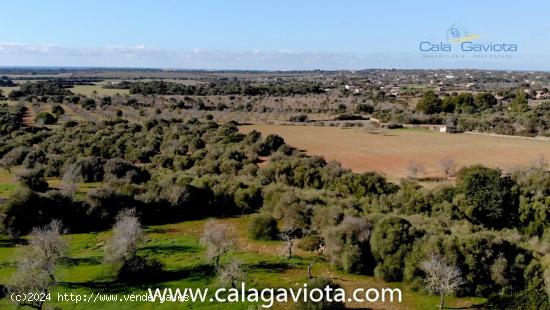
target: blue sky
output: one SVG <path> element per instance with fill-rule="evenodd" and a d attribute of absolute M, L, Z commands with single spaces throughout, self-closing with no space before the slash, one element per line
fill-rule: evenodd
<path fill-rule="evenodd" d="M 2 10 L 0 42 L 0 66 L 93 66 L 213 69 L 266 69 L 271 70 L 316 69 L 409 68 L 476 68 L 532 70 L 550 70 L 550 2 L 541 0 L 503 1 L 391 1 L 308 1 L 287 0 L 259 1 L 181 1 L 157 0 L 153 1 L 105 0 L 70 1 L 66 0 L 27 0 L 23 1 L 2 1 Z M 436 59 L 423 57 L 419 51 L 419 41 L 445 42 L 445 30 L 455 22 L 472 33 L 481 34 L 485 43 L 517 43 L 518 52 L 507 58 L 450 58 Z"/>

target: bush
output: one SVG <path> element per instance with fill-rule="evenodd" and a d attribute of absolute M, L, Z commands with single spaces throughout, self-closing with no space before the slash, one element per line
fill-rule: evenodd
<path fill-rule="evenodd" d="M 96 108 L 96 104 L 94 99 L 88 98 L 82 101 L 81 102 L 82 109 L 83 108 L 87 110 L 91 110 Z"/>
<path fill-rule="evenodd" d="M 250 220 L 248 225 L 249 235 L 251 239 L 258 240 L 276 240 L 279 232 L 277 227 L 277 223 L 275 219 L 271 216 L 266 214 L 257 214 L 252 216 Z"/>
<path fill-rule="evenodd" d="M 49 125 L 57 123 L 58 119 L 53 115 L 47 112 L 42 112 L 38 114 L 37 114 L 35 118 L 35 123 L 41 125 Z"/>
<path fill-rule="evenodd" d="M 365 120 L 365 118 L 363 116 L 350 114 L 342 114 L 335 117 L 335 120 L 342 120 L 340 121 L 347 120 Z"/>
<path fill-rule="evenodd" d="M 279 136 L 274 134 L 269 134 L 266 138 L 264 142 L 263 142 L 259 151 L 259 155 L 262 156 L 267 156 L 271 154 L 273 152 L 277 150 L 283 145 L 285 144 L 284 139 Z"/>
<path fill-rule="evenodd" d="M 71 200 L 55 191 L 51 191 L 45 194 L 34 193 L 30 188 L 20 188 L 2 204 L 0 216 L 2 231 L 12 236 L 20 236 L 28 233 L 35 227 L 40 227 L 45 225 L 56 219 L 62 220 L 69 228 L 77 228 L 76 223 L 82 228 L 82 218 L 83 214 L 79 214 L 79 207 L 72 202 Z"/>
<path fill-rule="evenodd" d="M 105 174 L 104 170 L 105 160 L 99 157 L 85 157 L 77 160 L 73 167 L 69 167 L 68 169 L 75 169 L 79 177 L 81 177 L 83 182 L 98 182 L 103 181 L 104 175 Z"/>
<path fill-rule="evenodd" d="M 47 162 L 47 158 L 46 154 L 43 150 L 37 149 L 39 150 L 34 149 L 36 150 L 31 150 L 26 156 L 23 162 L 23 166 L 28 169 L 32 169 L 38 166 Z"/>
<path fill-rule="evenodd" d="M 52 108 L 52 113 L 58 117 L 61 115 L 65 114 L 65 112 L 63 108 L 59 105 L 54 105 Z"/>
<path fill-rule="evenodd" d="M 309 120 L 308 116 L 305 114 L 300 114 L 298 115 L 294 115 L 289 118 L 289 121 L 294 122 L 308 122 Z"/>
<path fill-rule="evenodd" d="M 306 302 L 302 301 L 296 304 L 296 309 L 303 310 L 332 310 L 345 309 L 344 303 L 341 301 L 329 301 L 325 299 L 318 302 L 316 302 L 309 300 Z M 307 281 L 307 288 L 310 293 L 314 289 L 318 289 L 324 292 L 327 285 L 331 288 L 333 293 L 332 297 L 334 297 L 334 290 L 341 290 L 340 286 L 325 278 L 314 278 Z"/>
<path fill-rule="evenodd" d="M 518 207 L 518 195 L 515 188 L 515 183 L 510 177 L 502 177 L 500 170 L 488 168 L 480 166 L 475 166 L 461 169 L 458 173 L 457 179 L 457 188 L 459 192 L 464 194 L 464 199 L 461 204 L 461 208 L 466 215 L 471 219 L 473 223 L 479 223 L 491 228 L 500 228 L 513 226 L 517 223 Z"/>
<path fill-rule="evenodd" d="M 378 263 L 374 271 L 376 276 L 388 281 L 399 281 L 403 278 L 404 261 L 405 257 L 411 249 L 416 235 L 415 231 L 411 224 L 406 220 L 402 218 L 394 216 L 388 216 L 379 221 L 374 228 L 370 243 L 372 252 Z"/>
<path fill-rule="evenodd" d="M 389 129 L 398 129 L 403 128 L 403 125 L 399 123 L 391 122 L 387 125 L 388 130 Z"/>
<path fill-rule="evenodd" d="M 330 227 L 324 231 L 323 238 L 326 248 L 325 252 L 329 259 L 332 265 L 347 272 L 364 273 L 368 273 L 372 270 L 373 260 L 369 245 L 369 240 L 371 233 L 371 224 L 364 219 L 353 217 L 346 217 L 340 224 L 334 227 Z"/>
<path fill-rule="evenodd" d="M 355 113 L 364 113 L 371 114 L 374 112 L 374 108 L 372 105 L 364 104 L 359 104 L 356 106 Z"/>
<path fill-rule="evenodd" d="M 117 180 L 118 179 L 122 179 L 132 183 L 144 183 L 150 179 L 150 174 L 148 171 L 134 165 L 129 162 L 119 159 L 111 159 L 106 162 L 104 167 L 105 173 L 105 177 L 108 178 Z"/>
<path fill-rule="evenodd" d="M 43 192 L 48 189 L 48 184 L 44 177 L 44 171 L 38 168 L 37 169 L 27 170 L 23 171 L 22 173 L 17 176 L 19 181 L 25 185 L 30 189 L 36 191 Z"/>
<path fill-rule="evenodd" d="M 321 236 L 317 235 L 309 235 L 311 236 L 306 236 L 302 238 L 297 242 L 296 246 L 300 249 L 301 249 L 305 251 L 318 251 L 323 243 L 323 239 Z"/>
<path fill-rule="evenodd" d="M 9 170 L 11 167 L 19 165 L 23 163 L 23 162 L 30 150 L 30 148 L 25 146 L 19 146 L 12 149 L 4 155 L 0 161 L 0 166 L 1 166 Z"/>

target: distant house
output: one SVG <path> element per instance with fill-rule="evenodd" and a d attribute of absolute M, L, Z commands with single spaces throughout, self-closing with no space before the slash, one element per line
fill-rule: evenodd
<path fill-rule="evenodd" d="M 401 91 L 400 87 L 394 87 L 396 86 L 392 87 L 391 86 L 390 93 L 395 96 L 399 96 Z"/>
<path fill-rule="evenodd" d="M 441 126 L 439 129 L 440 132 L 445 133 L 457 133 L 459 132 L 457 127 L 458 126 L 454 125 L 446 124 L 448 125 Z"/>

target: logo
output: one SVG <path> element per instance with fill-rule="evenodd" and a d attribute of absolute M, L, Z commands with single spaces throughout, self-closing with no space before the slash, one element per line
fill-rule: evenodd
<path fill-rule="evenodd" d="M 442 53 L 440 52 L 450 53 L 454 52 L 463 54 L 476 53 L 491 53 L 495 54 L 512 53 L 519 51 L 517 43 L 507 42 L 494 42 L 485 39 L 485 37 L 479 34 L 471 33 L 464 27 L 456 23 L 454 23 L 445 30 L 446 40 L 436 41 L 421 41 L 419 44 L 419 50 L 423 53 Z"/>
<path fill-rule="evenodd" d="M 467 30 L 463 27 L 455 23 L 450 26 L 447 30 L 447 41 L 453 43 L 460 43 L 469 41 L 473 41 L 481 37 L 481 35 L 475 34 L 469 34 Z"/>

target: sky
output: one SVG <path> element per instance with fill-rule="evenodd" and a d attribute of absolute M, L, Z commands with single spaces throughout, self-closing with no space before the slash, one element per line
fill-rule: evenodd
<path fill-rule="evenodd" d="M 285 70 L 395 68 L 468 68 L 514 70 L 550 70 L 550 0 L 457 1 L 437 0 L 402 1 L 392 0 L 376 1 L 274 0 L 270 1 L 220 0 L 147 0 L 40 0 L 12 1 L 3 0 L 0 13 L 0 66 L 70 66 L 198 69 Z M 452 24 L 465 33 L 481 35 L 478 44 L 517 44 L 517 52 L 492 52 L 464 53 L 453 49 L 453 53 L 423 52 L 419 50 L 420 42 L 447 43 L 447 31 Z"/>

